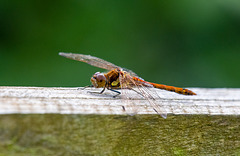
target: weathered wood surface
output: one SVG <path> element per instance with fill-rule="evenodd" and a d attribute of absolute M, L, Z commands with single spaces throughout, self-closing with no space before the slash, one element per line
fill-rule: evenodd
<path fill-rule="evenodd" d="M 149 106 L 148 101 L 141 98 L 141 96 L 136 96 L 133 91 L 133 97 L 128 104 L 123 103 L 127 101 L 121 99 L 125 98 L 120 96 L 113 98 L 114 92 L 108 91 L 104 92 L 104 94 L 95 94 L 89 92 L 100 92 L 102 89 L 90 88 L 83 89 L 81 88 L 65 88 L 43 87 L 12 87 L 2 86 L 0 89 L 0 114 L 6 114 L 21 113 L 26 114 L 45 113 L 68 114 L 126 114 L 123 107 L 127 110 L 129 105 L 134 105 L 137 109 L 138 114 L 156 114 L 156 112 Z M 161 90 L 155 89 L 161 98 L 156 100 L 159 105 L 166 110 L 168 114 L 198 114 L 221 115 L 240 115 L 240 89 L 224 89 L 226 88 L 218 89 L 196 88 L 189 88 L 198 94 L 195 96 L 187 96 Z"/>
<path fill-rule="evenodd" d="M 155 113 L 151 107 L 144 107 L 149 104 L 139 96 L 134 96 L 130 101 L 134 103 L 139 109 L 139 115 L 130 116 L 128 115 L 98 115 L 101 114 L 125 114 L 122 108 L 123 104 L 127 110 L 129 109 L 121 98 L 113 98 L 114 93 L 110 91 L 106 91 L 103 95 L 92 94 L 88 91 L 99 91 L 102 89 L 88 88 L 84 90 L 76 88 L 17 87 L 0 87 L 0 136 L 1 140 L 0 147 L 0 155 L 36 155 L 240 155 L 240 128 L 239 123 L 240 93 L 240 89 L 208 89 L 190 88 L 199 95 L 195 96 L 185 96 L 170 92 L 158 90 L 158 93 L 161 98 L 156 101 L 171 114 L 199 114 L 201 115 L 170 115 L 165 119 Z M 58 113 L 56 114 L 44 114 L 46 113 Z M 95 115 L 83 115 L 85 114 L 97 114 Z M 152 115 L 141 115 L 143 114 L 154 114 Z M 212 114 L 212 115 L 203 115 L 200 114 Z"/>

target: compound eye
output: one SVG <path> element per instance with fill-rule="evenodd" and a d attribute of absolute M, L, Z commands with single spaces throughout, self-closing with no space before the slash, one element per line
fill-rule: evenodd
<path fill-rule="evenodd" d="M 92 78 L 97 79 L 97 76 L 102 73 L 98 72 L 96 72 L 93 76 Z"/>
<path fill-rule="evenodd" d="M 102 74 L 97 74 L 96 76 L 96 80 L 100 82 L 107 80 L 106 79 L 106 77 Z"/>

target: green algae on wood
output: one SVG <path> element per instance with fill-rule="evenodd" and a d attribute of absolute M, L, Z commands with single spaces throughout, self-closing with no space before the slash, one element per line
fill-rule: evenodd
<path fill-rule="evenodd" d="M 38 115 L 0 115 L 0 136 L 1 140 L 0 147 L 0 155 L 164 155 L 213 155 L 217 154 L 226 155 L 236 155 L 240 154 L 240 137 L 239 116 L 218 116 L 196 115 L 170 115 L 166 120 L 157 115 L 137 115 L 133 116 L 115 115 L 56 115 L 52 114 Z"/>

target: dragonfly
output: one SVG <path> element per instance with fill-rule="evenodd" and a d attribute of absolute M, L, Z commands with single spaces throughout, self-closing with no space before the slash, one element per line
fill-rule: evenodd
<path fill-rule="evenodd" d="M 59 55 L 70 59 L 79 61 L 87 63 L 91 65 L 100 68 L 105 69 L 109 72 L 104 73 L 96 72 L 90 79 L 93 87 L 98 88 L 103 88 L 103 90 L 99 93 L 101 94 L 107 89 L 113 91 L 117 93 L 117 95 L 122 94 L 124 93 L 127 99 L 130 99 L 131 93 L 125 91 L 128 90 L 132 90 L 142 97 L 147 100 L 153 110 L 164 118 L 167 118 L 167 111 L 157 103 L 156 98 L 160 98 L 157 93 L 157 92 L 149 88 L 154 88 L 161 89 L 173 92 L 184 95 L 197 95 L 192 90 L 171 86 L 160 84 L 150 82 L 146 81 L 140 77 L 132 71 L 113 64 L 100 58 L 89 55 L 70 53 L 60 52 Z M 117 90 L 121 88 L 121 92 Z M 124 106 L 123 109 L 125 110 Z"/>

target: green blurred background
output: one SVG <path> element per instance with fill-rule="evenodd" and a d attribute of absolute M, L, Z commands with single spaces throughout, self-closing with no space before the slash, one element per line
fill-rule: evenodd
<path fill-rule="evenodd" d="M 100 1 L 88 0 L 84 1 L 76 0 L 57 0 L 49 1 L 45 0 L 39 1 L 28 0 L 24 1 L 14 0 L 0 0 L 0 86 L 71 86 L 76 87 L 90 85 L 89 78 L 97 71 L 105 71 L 83 63 L 71 60 L 58 56 L 58 52 L 67 52 L 88 54 L 102 58 L 115 64 L 132 70 L 146 80 L 171 85 L 186 87 L 240 87 L 240 0 L 186 1 L 170 1 L 156 0 L 146 1 L 106 0 Z"/>

